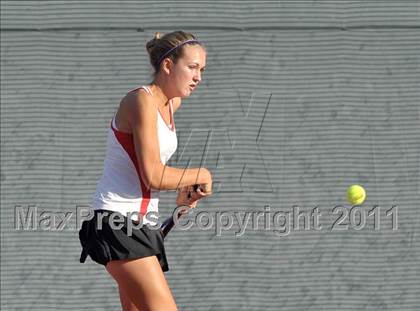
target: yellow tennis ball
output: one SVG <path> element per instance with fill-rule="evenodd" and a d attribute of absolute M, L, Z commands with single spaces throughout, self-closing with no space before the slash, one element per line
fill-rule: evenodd
<path fill-rule="evenodd" d="M 364 201 L 366 197 L 366 192 L 364 188 L 362 186 L 358 185 L 351 185 L 347 190 L 347 198 L 349 202 L 353 205 L 358 205 L 364 202 Z"/>

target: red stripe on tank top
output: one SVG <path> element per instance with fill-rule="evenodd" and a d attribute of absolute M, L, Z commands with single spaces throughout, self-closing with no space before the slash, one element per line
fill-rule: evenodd
<path fill-rule="evenodd" d="M 111 120 L 111 127 L 117 140 L 121 145 L 125 151 L 126 151 L 135 167 L 139 180 L 141 187 L 142 194 L 142 198 L 140 206 L 140 215 L 144 216 L 147 212 L 147 208 L 149 204 L 151 196 L 150 190 L 146 187 L 141 178 L 140 172 L 135 151 L 133 139 L 133 135 L 129 133 L 125 133 L 117 130 L 113 126 Z"/>

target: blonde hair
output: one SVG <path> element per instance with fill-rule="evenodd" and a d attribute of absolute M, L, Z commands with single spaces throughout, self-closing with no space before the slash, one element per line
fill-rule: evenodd
<path fill-rule="evenodd" d="M 155 75 L 159 72 L 161 63 L 165 58 L 169 58 L 175 63 L 183 54 L 183 47 L 186 45 L 199 45 L 204 48 L 203 44 L 197 40 L 197 39 L 193 34 L 180 31 L 175 31 L 166 34 L 162 36 L 160 32 L 156 32 L 154 38 L 146 43 L 146 49 L 149 55 L 151 65 L 153 66 Z"/>

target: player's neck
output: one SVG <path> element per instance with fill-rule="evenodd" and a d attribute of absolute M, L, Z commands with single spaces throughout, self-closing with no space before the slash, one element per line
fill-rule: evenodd
<path fill-rule="evenodd" d="M 168 104 L 169 100 L 169 97 L 166 92 L 165 94 L 164 87 L 164 83 L 163 83 L 157 79 L 156 79 L 151 83 L 150 87 L 153 95 L 155 95 L 158 101 L 158 104 L 160 108 L 162 108 Z"/>

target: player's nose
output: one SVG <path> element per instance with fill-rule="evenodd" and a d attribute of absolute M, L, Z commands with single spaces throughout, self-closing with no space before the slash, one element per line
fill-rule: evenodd
<path fill-rule="evenodd" d="M 196 82 L 201 82 L 201 73 L 199 72 L 195 74 L 193 78 L 194 82 L 198 83 Z"/>

